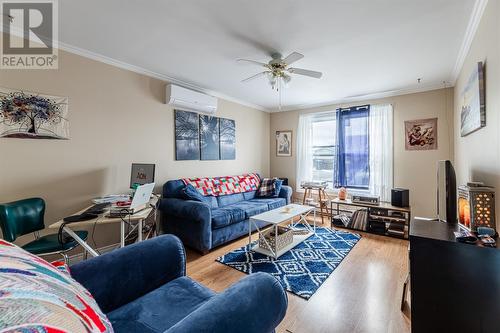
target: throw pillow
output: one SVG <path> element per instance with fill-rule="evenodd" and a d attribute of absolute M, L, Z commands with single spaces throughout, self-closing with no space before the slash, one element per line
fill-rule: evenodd
<path fill-rule="evenodd" d="M 281 179 L 275 178 L 275 192 L 274 197 L 278 197 L 281 190 L 283 184 L 283 180 Z"/>
<path fill-rule="evenodd" d="M 83 286 L 69 276 L 61 272 L 55 267 L 46 261 L 6 241 L 0 240 L 0 332 L 42 332 L 65 333 L 112 333 L 113 329 L 109 321 L 99 308 L 92 296 Z"/>
<path fill-rule="evenodd" d="M 193 185 L 189 184 L 188 183 L 181 191 L 183 199 L 188 200 L 192 200 L 196 201 L 205 202 L 205 198 L 204 197 Z"/>
<path fill-rule="evenodd" d="M 256 193 L 256 197 L 272 197 L 275 195 L 276 189 L 276 179 L 272 178 L 263 178 L 259 187 Z"/>

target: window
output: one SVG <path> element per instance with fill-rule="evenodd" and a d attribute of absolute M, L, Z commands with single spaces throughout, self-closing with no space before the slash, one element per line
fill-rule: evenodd
<path fill-rule="evenodd" d="M 343 108 L 328 112 L 300 115 L 297 139 L 297 178 L 298 184 L 303 181 L 326 181 L 330 189 L 345 187 L 351 189 L 351 192 L 360 191 L 368 191 L 373 194 L 386 198 L 390 193 L 392 186 L 392 105 L 366 105 L 347 108 Z"/>
<path fill-rule="evenodd" d="M 325 181 L 329 183 L 329 187 L 333 187 L 333 180 L 332 176 L 336 167 L 336 158 L 337 154 L 336 137 L 332 131 L 332 129 L 336 128 L 336 119 L 334 118 L 334 114 L 328 114 L 315 118 L 312 123 L 312 179 L 316 181 Z"/>

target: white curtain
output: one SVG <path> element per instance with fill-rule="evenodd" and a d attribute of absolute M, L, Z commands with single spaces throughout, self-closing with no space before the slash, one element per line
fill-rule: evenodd
<path fill-rule="evenodd" d="M 299 120 L 297 136 L 297 151 L 296 155 L 297 161 L 296 181 L 297 191 L 300 187 L 300 183 L 304 181 L 308 181 L 312 180 L 313 176 L 312 171 L 313 173 L 312 140 L 312 126 L 313 114 L 306 115 L 300 115 Z"/>
<path fill-rule="evenodd" d="M 381 201 L 386 201 L 390 202 L 391 198 L 391 190 L 393 187 L 393 107 L 389 104 L 384 105 L 370 105 L 369 125 L 370 155 L 370 183 L 369 187 L 371 195 L 380 196 Z"/>

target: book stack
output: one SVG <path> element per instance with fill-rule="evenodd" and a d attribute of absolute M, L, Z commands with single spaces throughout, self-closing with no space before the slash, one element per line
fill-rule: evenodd
<path fill-rule="evenodd" d="M 126 216 L 135 214 L 143 210 L 148 206 L 147 204 L 141 205 L 137 207 L 131 208 L 129 203 L 128 205 L 120 204 L 117 203 L 112 205 L 109 213 L 109 217 L 124 217 Z"/>

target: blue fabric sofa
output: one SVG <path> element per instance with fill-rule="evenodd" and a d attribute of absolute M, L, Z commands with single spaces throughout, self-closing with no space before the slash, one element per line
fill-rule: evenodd
<path fill-rule="evenodd" d="M 180 240 L 172 235 L 163 235 L 153 239 L 132 245 L 79 263 L 70 267 L 71 275 L 91 292 L 101 309 L 108 316 L 116 333 L 155 333 L 222 332 L 259 333 L 272 332 L 284 317 L 287 307 L 287 296 L 278 280 L 266 273 L 251 274 L 219 294 L 214 292 L 185 276 L 186 270 L 186 260 L 184 248 Z"/>
<path fill-rule="evenodd" d="M 163 187 L 163 197 L 160 202 L 159 209 L 161 213 L 161 226 L 162 232 L 177 235 L 186 245 L 206 254 L 211 249 L 248 234 L 248 219 L 252 216 L 287 205 L 291 202 L 292 189 L 288 186 L 282 186 L 279 196 L 275 198 L 256 198 L 256 191 L 220 196 L 205 196 L 205 202 L 180 199 L 180 191 L 185 185 L 181 179 L 166 182 Z M 259 228 L 266 225 L 259 223 Z M 256 228 L 252 226 L 252 232 Z"/>

